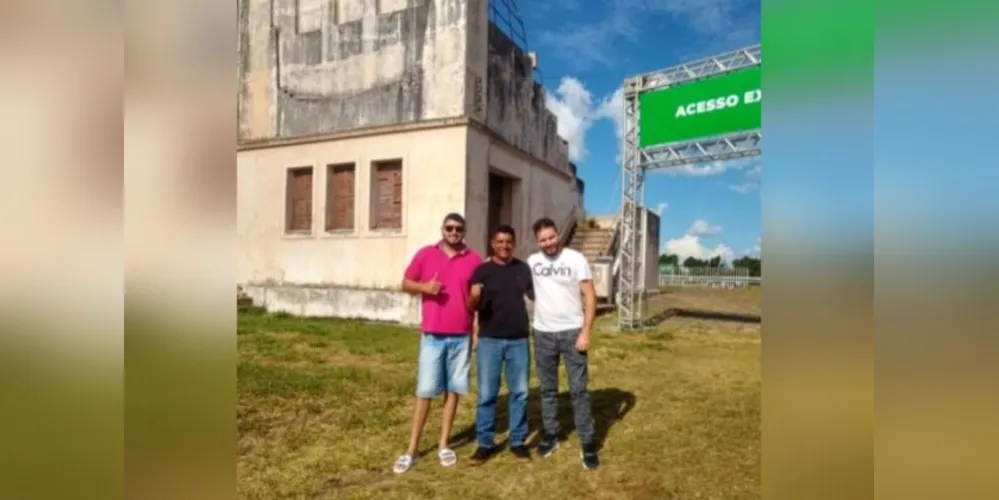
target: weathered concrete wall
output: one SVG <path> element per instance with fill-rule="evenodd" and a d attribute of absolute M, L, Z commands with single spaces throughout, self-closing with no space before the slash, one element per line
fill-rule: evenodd
<path fill-rule="evenodd" d="M 569 167 L 574 179 L 576 191 L 578 198 L 578 219 L 586 219 L 586 213 L 584 200 L 585 196 L 585 183 L 583 179 L 579 177 L 577 167 L 573 162 L 569 162 Z"/>
<path fill-rule="evenodd" d="M 466 30 L 467 40 L 466 44 L 465 105 L 465 115 L 483 124 L 487 124 L 487 107 L 486 80 L 489 57 L 488 31 L 489 21 L 488 7 L 490 0 L 468 0 Z"/>
<path fill-rule="evenodd" d="M 513 146 L 525 151 L 558 170 L 569 172 L 568 145 L 557 133 L 557 119 L 546 107 L 546 93 L 544 87 L 534 81 L 532 64 L 528 54 L 488 19 L 488 0 L 468 0 L 468 54 L 466 94 L 468 98 L 466 112 L 468 116 L 485 124 Z"/>
<path fill-rule="evenodd" d="M 557 135 L 555 118 L 545 107 L 545 90 L 534 81 L 528 56 L 488 20 L 488 0 L 238 0 L 239 36 L 239 141 L 253 140 L 297 137 L 446 118 L 467 116 L 479 124 L 453 126 L 238 151 L 238 281 L 255 301 L 273 311 L 326 316 L 353 316 L 413 323 L 418 320 L 418 302 L 397 290 L 403 269 L 418 248 L 439 238 L 440 218 L 449 211 L 464 212 L 468 220 L 470 244 L 484 253 L 489 172 L 515 178 L 510 209 L 505 215 L 521 236 L 518 254 L 524 256 L 535 248 L 529 226 L 540 216 L 552 217 L 560 226 L 574 209 L 582 216 L 582 187 L 569 164 L 567 143 Z M 372 160 L 403 158 L 403 230 L 389 232 L 368 230 Z M 355 230 L 349 234 L 324 232 L 326 164 L 356 163 Z M 312 165 L 314 169 L 313 235 L 286 235 L 284 231 L 286 168 Z"/>
<path fill-rule="evenodd" d="M 568 170 L 568 145 L 558 136 L 555 116 L 545 108 L 545 89 L 535 81 L 529 56 L 488 19 L 488 0 L 242 0 L 238 1 L 239 43 L 239 139 L 244 140 L 300 136 L 441 118 L 468 116 L 488 126 L 511 144 L 559 170 Z"/>
<path fill-rule="evenodd" d="M 658 263 L 660 243 L 661 226 L 661 220 L 659 215 L 646 207 L 637 207 L 635 211 L 637 222 L 641 229 L 642 218 L 645 217 L 645 244 L 643 248 L 640 243 L 636 249 L 639 254 L 637 258 L 645 260 L 645 275 L 636 277 L 638 287 L 647 290 L 657 290 L 659 279 Z"/>
<path fill-rule="evenodd" d="M 546 93 L 544 88 L 534 80 L 530 61 L 527 54 L 491 22 L 488 29 L 489 59 L 486 75 L 487 115 L 486 124 L 512 145 L 529 153 L 561 171 L 568 171 L 568 143 L 557 134 L 557 118 L 546 108 Z"/>
<path fill-rule="evenodd" d="M 247 285 L 242 290 L 252 299 L 254 304 L 264 308 L 270 312 L 284 312 L 300 316 L 356 318 L 385 321 L 393 321 L 411 325 L 419 324 L 420 318 L 420 301 L 401 291 L 354 289 L 330 286 L 284 285 L 260 285 Z"/>
<path fill-rule="evenodd" d="M 488 174 L 492 172 L 513 180 L 512 208 L 508 220 L 500 221 L 512 225 L 518 236 L 517 256 L 523 258 L 537 249 L 531 229 L 534 221 L 542 217 L 549 217 L 562 226 L 575 208 L 578 217 L 582 210 L 582 200 L 577 190 L 577 183 L 567 174 L 555 171 L 538 160 L 494 138 L 489 134 L 470 127 L 468 136 L 467 155 L 466 217 L 468 222 L 467 240 L 478 250 L 485 251 L 484 245 L 489 229 L 487 225 L 488 203 Z"/>
<path fill-rule="evenodd" d="M 645 275 L 642 279 L 641 286 L 648 291 L 659 289 L 659 267 L 658 260 L 659 256 L 660 224 L 660 216 L 647 208 L 643 210 L 646 220 L 646 245 L 644 257 L 645 261 Z"/>
<path fill-rule="evenodd" d="M 238 6 L 241 51 L 240 55 L 239 136 L 241 140 L 300 136 L 463 115 L 465 107 L 466 15 L 467 0 L 243 0 Z"/>

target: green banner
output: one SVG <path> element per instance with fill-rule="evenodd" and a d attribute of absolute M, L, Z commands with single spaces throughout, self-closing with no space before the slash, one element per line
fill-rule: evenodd
<path fill-rule="evenodd" d="M 761 127 L 761 66 L 756 66 L 644 94 L 639 97 L 639 147 L 644 148 L 661 144 L 692 140 L 756 129 Z"/>

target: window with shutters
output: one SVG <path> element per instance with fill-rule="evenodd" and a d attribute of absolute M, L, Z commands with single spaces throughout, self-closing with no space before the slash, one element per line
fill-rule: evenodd
<path fill-rule="evenodd" d="M 312 233 L 313 183 L 313 167 L 308 167 L 288 168 L 286 186 L 286 233 L 307 234 Z"/>
<path fill-rule="evenodd" d="M 370 228 L 379 230 L 394 229 L 398 230 L 402 228 L 402 205 L 403 201 L 402 160 L 397 160 L 372 162 L 372 183 Z"/>
<path fill-rule="evenodd" d="M 327 232 L 353 231 L 355 227 L 355 164 L 336 164 L 327 166 L 325 227 Z"/>

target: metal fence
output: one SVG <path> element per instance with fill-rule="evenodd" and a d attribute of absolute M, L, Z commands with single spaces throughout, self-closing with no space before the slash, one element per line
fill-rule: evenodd
<path fill-rule="evenodd" d="M 748 268 L 680 268 L 671 273 L 661 273 L 659 279 L 659 287 L 686 286 L 696 286 L 730 288 L 737 288 L 762 284 L 762 277 L 751 277 Z"/>
<path fill-rule="evenodd" d="M 516 0 L 489 0 L 488 7 L 489 21 L 505 34 L 522 50 L 528 54 L 533 54 L 528 42 L 525 26 L 517 5 Z M 535 82 L 541 84 L 544 79 L 540 67 L 535 67 L 533 71 L 533 78 Z"/>

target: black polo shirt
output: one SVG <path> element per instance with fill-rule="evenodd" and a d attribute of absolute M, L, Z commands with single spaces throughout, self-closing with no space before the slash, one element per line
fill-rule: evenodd
<path fill-rule="evenodd" d="M 479 333 L 480 337 L 503 338 L 527 338 L 529 334 L 529 321 L 524 296 L 533 297 L 532 273 L 525 262 L 514 258 L 509 263 L 501 264 L 489 259 L 478 266 L 471 279 L 471 284 L 482 284 L 482 289 L 478 307 L 479 323 Z"/>

